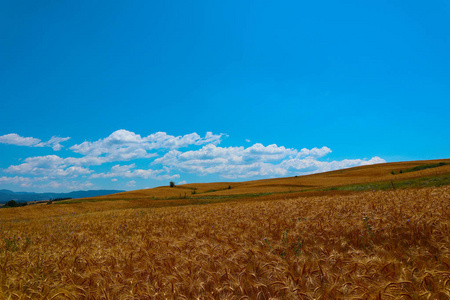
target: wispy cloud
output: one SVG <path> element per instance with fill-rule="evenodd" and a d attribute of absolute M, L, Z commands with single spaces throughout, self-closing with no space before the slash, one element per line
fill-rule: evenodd
<path fill-rule="evenodd" d="M 302 159 L 296 158 L 282 161 L 279 165 L 288 172 L 292 174 L 296 174 L 301 175 L 313 173 L 324 172 L 340 169 L 349 168 L 359 166 L 375 164 L 381 163 L 385 163 L 386 161 L 378 157 L 374 157 L 370 159 L 366 160 L 362 159 L 347 159 L 339 161 L 320 161 L 311 157 Z"/>
<path fill-rule="evenodd" d="M 131 178 L 137 177 L 144 178 L 149 178 L 159 180 L 175 179 L 181 177 L 177 174 L 173 175 L 169 175 L 168 172 L 171 171 L 167 168 L 163 168 L 158 170 L 146 169 L 147 170 L 141 169 L 135 169 L 135 163 L 130 165 L 116 165 L 112 167 L 110 172 L 104 173 L 100 173 L 92 174 L 89 178 L 110 178 L 114 177 Z"/>
<path fill-rule="evenodd" d="M 1 136 L 0 137 L 0 143 L 15 145 L 20 146 L 35 146 L 41 142 L 41 140 L 36 138 L 30 137 L 22 137 L 15 133 L 10 133 L 12 134 L 8 134 Z"/>
<path fill-rule="evenodd" d="M 7 134 L 0 137 L 0 143 L 15 145 L 19 146 L 38 147 L 51 147 L 55 151 L 59 151 L 63 147 L 60 143 L 64 142 L 70 139 L 70 137 L 66 137 L 64 138 L 53 136 L 49 141 L 45 142 L 41 142 L 41 140 L 33 137 L 23 137 L 15 133 Z"/>
<path fill-rule="evenodd" d="M 18 176 L 11 177 L 4 176 L 0 177 L 0 184 L 15 185 L 17 185 L 23 187 L 30 187 L 33 181 L 31 178 Z"/>
<path fill-rule="evenodd" d="M 30 188 L 43 190 L 50 189 L 56 189 L 75 190 L 86 189 L 95 187 L 95 185 L 89 181 L 84 181 L 80 182 L 75 180 L 69 180 L 65 178 L 55 180 L 45 176 L 43 177 L 28 177 L 16 176 L 12 177 L 2 176 L 0 179 L 0 184 L 6 184 L 10 186 L 19 186 L 23 188 Z"/>
<path fill-rule="evenodd" d="M 66 137 L 64 138 L 53 136 L 49 141 L 42 143 L 37 144 L 36 147 L 51 147 L 54 151 L 58 151 L 62 149 L 63 147 L 60 143 L 64 142 L 70 139 L 70 137 Z"/>
<path fill-rule="evenodd" d="M 62 189 L 74 191 L 75 190 L 83 190 L 95 188 L 95 184 L 91 183 L 90 181 L 86 181 L 80 182 L 72 180 L 70 181 L 67 180 L 57 181 L 54 180 L 44 184 L 35 185 L 33 186 L 42 190 L 49 189 Z"/>
<path fill-rule="evenodd" d="M 132 180 L 128 182 L 127 181 L 127 186 L 130 187 L 135 187 L 136 185 L 136 181 Z"/>

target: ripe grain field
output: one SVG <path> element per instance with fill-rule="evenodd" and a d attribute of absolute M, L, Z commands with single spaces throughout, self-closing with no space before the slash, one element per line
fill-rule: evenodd
<path fill-rule="evenodd" d="M 302 176 L 266 179 L 253 181 L 239 182 L 197 183 L 188 184 L 177 186 L 173 188 L 166 186 L 150 189 L 132 191 L 97 197 L 91 199 L 86 198 L 81 201 L 108 201 L 128 199 L 136 200 L 137 199 L 163 199 L 202 198 L 206 196 L 224 196 L 279 193 L 302 192 L 310 190 L 317 190 L 357 184 L 366 184 L 380 182 L 394 182 L 412 180 L 419 178 L 448 176 L 450 173 L 450 159 L 404 162 L 388 163 L 357 167 L 341 170 Z M 438 167 L 422 169 L 412 172 L 406 172 L 409 169 L 432 165 L 437 163 Z M 401 169 L 405 172 L 400 173 Z M 439 164 L 445 164 L 440 167 Z"/>
<path fill-rule="evenodd" d="M 41 213 L 50 206 L 36 206 L 31 208 L 27 218 L 2 218 L 0 226 L 0 298 L 7 299 L 272 299 L 450 299 L 450 186 L 428 188 L 363 192 L 346 195 L 321 196 L 269 201 L 238 201 L 204 205 L 190 205 L 173 207 L 129 208 L 118 207 L 103 211 L 74 210 L 75 205 L 51 205 L 54 216 L 48 217 Z M 18 209 L 5 209 L 4 216 L 14 214 Z"/>

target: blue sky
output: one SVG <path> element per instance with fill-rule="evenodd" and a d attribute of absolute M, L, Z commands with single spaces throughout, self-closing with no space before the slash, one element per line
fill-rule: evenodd
<path fill-rule="evenodd" d="M 448 158 L 450 149 L 450 2 L 444 1 L 281 1 L 0 1 L 0 187 L 18 191 L 67 191 L 77 189 L 134 189 L 186 182 L 231 181 L 297 175 L 380 162 Z"/>

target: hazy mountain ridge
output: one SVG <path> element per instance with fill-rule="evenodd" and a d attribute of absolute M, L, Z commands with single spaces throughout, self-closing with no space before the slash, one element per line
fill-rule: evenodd
<path fill-rule="evenodd" d="M 98 190 L 78 191 L 74 191 L 66 193 L 45 193 L 23 192 L 14 192 L 3 188 L 0 192 L 0 203 L 5 203 L 10 200 L 23 201 L 37 201 L 53 199 L 58 198 L 74 198 L 72 199 L 80 198 L 100 196 L 108 195 L 117 193 L 124 192 L 123 190 Z"/>

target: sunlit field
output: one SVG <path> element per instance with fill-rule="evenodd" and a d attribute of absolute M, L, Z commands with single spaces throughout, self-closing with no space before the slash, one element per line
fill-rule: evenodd
<path fill-rule="evenodd" d="M 392 188 L 391 183 L 403 182 L 413 180 L 417 178 L 438 177 L 446 176 L 445 184 L 450 184 L 450 159 L 435 160 L 389 163 L 358 167 L 348 169 L 302 176 L 279 178 L 242 182 L 198 183 L 180 185 L 173 188 L 166 186 L 150 189 L 139 190 L 92 198 L 92 201 L 106 200 L 143 199 L 147 200 L 162 199 L 169 199 L 217 197 L 243 195 L 252 196 L 264 194 L 286 193 L 316 191 L 347 185 L 366 184 L 377 182 L 383 182 L 388 184 L 389 188 Z M 408 187 L 416 185 L 413 183 L 407 182 Z M 432 166 L 439 166 L 421 169 L 421 167 Z M 83 201 L 91 200 L 86 198 Z M 445 164 L 441 166 L 438 164 Z"/>
<path fill-rule="evenodd" d="M 1 210 L 0 239 L 0 299 L 222 299 L 450 299 L 450 187 L 444 186 L 429 188 L 363 192 L 350 194 L 315 197 L 298 197 L 294 199 L 258 201 L 245 200 L 203 205 L 190 205 L 187 201 L 183 206 L 127 208 L 118 201 L 110 202 L 109 210 L 97 203 L 34 206 Z M 29 210 L 19 218 L 13 218 L 22 209 Z"/>

